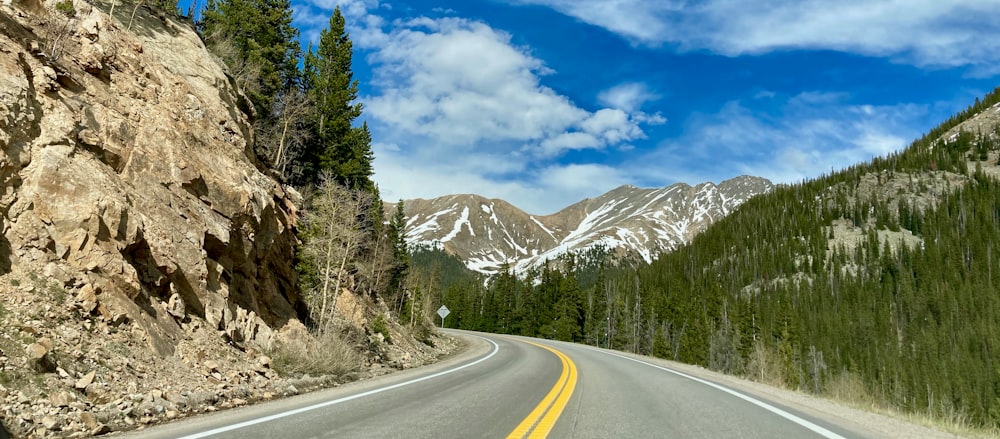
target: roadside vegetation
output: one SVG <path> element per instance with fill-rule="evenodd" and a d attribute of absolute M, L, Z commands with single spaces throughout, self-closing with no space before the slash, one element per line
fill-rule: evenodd
<path fill-rule="evenodd" d="M 339 375 L 356 370 L 361 363 L 361 356 L 350 342 L 350 338 L 338 333 L 327 333 L 311 338 L 292 339 L 278 342 L 267 351 L 273 362 L 272 366 L 276 372 L 286 376 L 310 375 L 314 376 Z"/>
<path fill-rule="evenodd" d="M 207 2 L 196 25 L 208 48 L 228 66 L 232 81 L 247 97 L 239 105 L 253 123 L 257 134 L 250 146 L 260 167 L 285 184 L 296 188 L 304 197 L 299 231 L 300 245 L 295 263 L 299 274 L 298 293 L 304 305 L 297 312 L 310 331 L 310 338 L 262 348 L 273 358 L 276 370 L 286 374 L 339 374 L 358 368 L 365 362 L 366 351 L 379 350 L 379 344 L 391 342 L 393 329 L 414 333 L 418 340 L 430 341 L 431 325 L 419 292 L 412 290 L 407 282 L 409 260 L 401 202 L 396 215 L 387 222 L 382 200 L 372 177 L 371 134 L 366 125 L 357 123 L 364 106 L 357 100 L 358 84 L 352 73 L 352 42 L 339 7 L 333 11 L 326 29 L 321 32 L 318 44 L 301 51 L 298 30 L 291 26 L 292 10 L 290 1 L 214 0 Z"/>

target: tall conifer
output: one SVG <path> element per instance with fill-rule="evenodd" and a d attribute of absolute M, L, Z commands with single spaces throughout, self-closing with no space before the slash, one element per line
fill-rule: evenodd
<path fill-rule="evenodd" d="M 353 79 L 352 64 L 352 43 L 345 27 L 345 20 L 338 6 L 330 19 L 328 28 L 322 31 L 318 47 L 310 49 L 305 58 L 305 74 L 308 91 L 317 109 L 313 119 L 314 129 L 314 143 L 308 152 L 307 158 L 316 174 L 322 170 L 330 171 L 340 183 L 352 188 L 370 191 L 375 187 L 371 180 L 373 156 L 370 147 L 371 135 L 366 124 L 354 127 L 354 122 L 362 113 L 362 104 L 357 102 L 358 81 Z"/>
<path fill-rule="evenodd" d="M 395 212 L 389 224 L 388 231 L 389 243 L 392 248 L 392 268 L 390 268 L 390 275 L 389 288 L 390 294 L 396 294 L 400 292 L 403 286 L 404 280 L 409 272 L 411 260 L 409 247 L 406 241 L 406 230 L 405 232 L 406 220 L 404 210 L 404 202 L 401 200 L 397 203 Z"/>

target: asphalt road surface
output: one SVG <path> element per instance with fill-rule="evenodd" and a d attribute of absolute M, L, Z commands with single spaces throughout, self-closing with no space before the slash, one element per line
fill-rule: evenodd
<path fill-rule="evenodd" d="M 530 437 L 581 438 L 851 438 L 863 436 L 830 423 L 720 385 L 613 352 L 572 344 L 535 339 L 454 331 L 456 335 L 470 339 L 469 351 L 438 364 L 286 399 L 178 421 L 130 434 L 126 437 L 171 438 L 487 438 Z"/>

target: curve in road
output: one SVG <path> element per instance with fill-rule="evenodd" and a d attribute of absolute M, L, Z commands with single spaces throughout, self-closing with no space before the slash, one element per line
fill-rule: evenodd
<path fill-rule="evenodd" d="M 470 351 L 438 364 L 277 401 L 196 417 L 134 433 L 140 437 L 233 438 L 261 437 L 398 438 L 484 437 L 533 438 L 683 437 L 687 438 L 744 437 L 821 437 L 829 439 L 851 438 L 863 436 L 834 422 L 804 415 L 800 412 L 708 381 L 621 353 L 574 344 L 521 337 L 454 332 L 472 343 Z"/>

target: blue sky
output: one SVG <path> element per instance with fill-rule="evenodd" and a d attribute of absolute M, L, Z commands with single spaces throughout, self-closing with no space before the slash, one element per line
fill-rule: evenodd
<path fill-rule="evenodd" d="M 795 182 L 897 150 L 1000 83 L 1000 1 L 952 0 L 713 0 L 691 1 L 623 0 L 294 0 L 295 20 L 304 41 L 316 41 L 336 4 L 342 7 L 355 48 L 354 69 L 373 139 L 375 178 L 386 200 L 429 198 L 458 192 L 504 199 L 533 214 L 549 214 L 583 198 L 596 196 L 623 184 L 650 187 L 723 180 L 745 174 L 765 177 L 777 182 Z"/>

